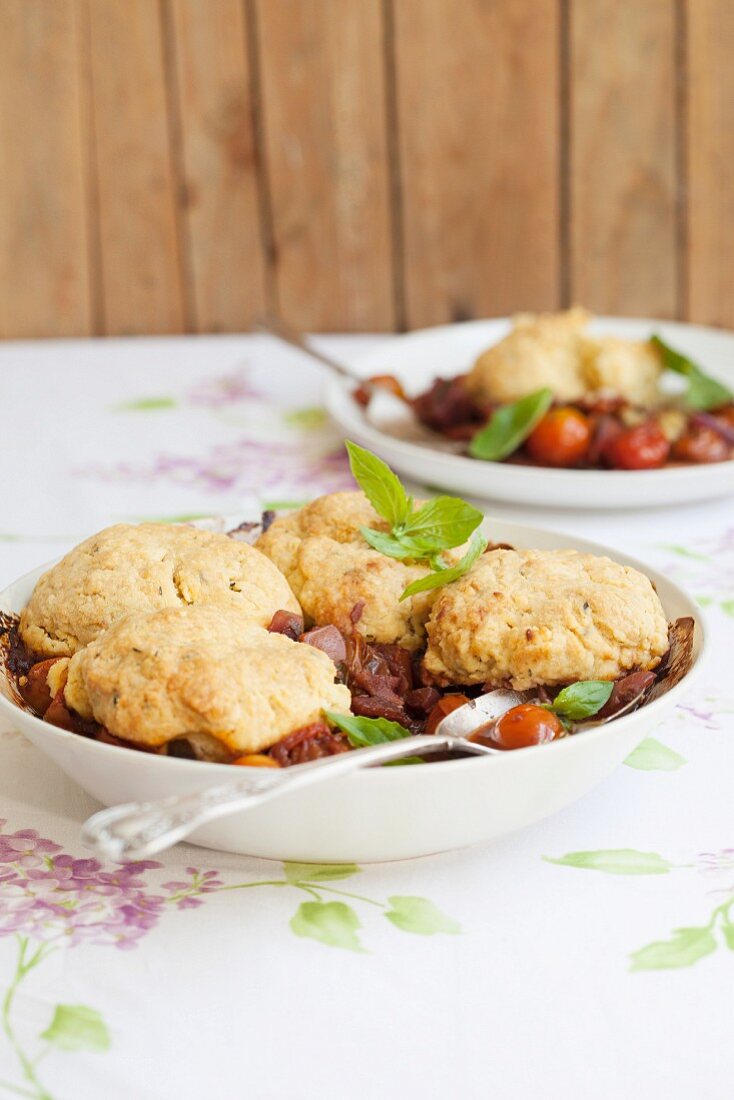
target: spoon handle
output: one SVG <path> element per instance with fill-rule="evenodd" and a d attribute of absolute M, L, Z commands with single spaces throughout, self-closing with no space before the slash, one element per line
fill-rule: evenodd
<path fill-rule="evenodd" d="M 254 330 L 270 335 L 287 343 L 313 358 L 341 377 L 354 381 L 359 381 L 355 373 L 343 364 L 318 350 L 311 344 L 306 336 L 295 329 L 284 320 L 274 315 L 270 315 L 257 320 L 253 326 Z"/>
<path fill-rule="evenodd" d="M 227 782 L 196 792 L 155 801 L 119 805 L 100 811 L 89 818 L 82 828 L 82 842 L 107 859 L 122 861 L 146 858 L 175 844 L 201 825 L 232 813 L 249 809 L 300 788 L 329 780 L 367 766 L 400 759 L 404 757 L 454 749 L 488 755 L 494 750 L 447 735 L 435 734 L 417 736 L 352 751 L 288 769 L 249 769 L 233 782 Z"/>

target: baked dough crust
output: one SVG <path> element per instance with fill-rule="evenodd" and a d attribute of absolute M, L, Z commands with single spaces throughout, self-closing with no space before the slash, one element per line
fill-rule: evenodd
<path fill-rule="evenodd" d="M 239 606 L 255 622 L 267 627 L 275 610 L 301 611 L 285 578 L 267 557 L 253 547 L 220 534 L 199 530 L 190 526 L 146 523 L 138 525 L 119 524 L 108 528 L 82 542 L 40 578 L 20 620 L 20 636 L 31 651 L 46 656 L 70 656 L 127 614 L 163 608 L 210 602 Z"/>
<path fill-rule="evenodd" d="M 593 337 L 585 332 L 590 316 L 584 309 L 574 308 L 563 312 L 543 314 L 520 314 L 513 319 L 513 328 L 503 339 L 480 355 L 466 379 L 466 387 L 477 401 L 488 404 L 511 402 L 545 387 L 551 388 L 557 401 L 572 402 L 601 393 L 609 393 L 623 398 L 635 405 L 652 406 L 660 402 L 659 381 L 662 369 L 659 355 L 648 341 L 632 341 L 614 337 Z"/>
<path fill-rule="evenodd" d="M 351 699 L 348 687 L 335 683 L 336 667 L 326 654 L 311 646 L 268 631 L 253 623 L 248 613 L 232 605 L 199 604 L 127 616 L 74 656 L 69 663 L 65 702 L 83 718 L 95 720 L 117 737 L 145 747 L 157 748 L 176 738 L 205 734 L 215 739 L 232 755 L 261 752 L 291 732 L 320 718 L 323 708 L 349 714 Z"/>
<path fill-rule="evenodd" d="M 427 565 L 396 561 L 369 547 L 359 530 L 362 525 L 384 531 L 388 529 L 361 492 L 342 492 L 321 497 L 299 510 L 277 518 L 256 543 L 257 548 L 269 556 L 286 577 L 298 599 L 309 624 L 321 625 L 334 624 L 345 634 L 357 632 L 370 642 L 395 643 L 415 651 L 425 642 L 425 623 L 436 596 L 436 591 L 423 593 L 400 602 L 400 596 L 407 585 L 431 572 Z M 459 559 L 466 549 L 462 547 L 444 553 L 448 563 Z M 356 624 L 351 615 L 358 603 L 363 605 Z"/>
<path fill-rule="evenodd" d="M 429 643 L 423 666 L 429 678 L 438 685 L 489 683 L 494 686 L 509 685 L 518 690 L 590 679 L 615 680 L 633 669 L 654 669 L 668 649 L 668 627 L 663 607 L 649 579 L 639 572 L 608 559 L 574 551 L 495 550 L 485 554 L 466 576 L 440 591 L 427 625 Z"/>

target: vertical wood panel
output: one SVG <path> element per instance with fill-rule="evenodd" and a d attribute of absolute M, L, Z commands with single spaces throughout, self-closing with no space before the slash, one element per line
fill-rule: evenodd
<path fill-rule="evenodd" d="M 85 149 L 81 123 L 80 78 L 81 46 L 76 4 L 49 4 L 39 0 L 1 0 L 0 5 L 0 271 L 0 337 L 27 337 L 85 335 L 90 332 L 91 315 L 85 202 Z"/>
<path fill-rule="evenodd" d="M 247 330 L 253 319 L 265 309 L 265 274 L 257 196 L 256 157 L 244 8 L 241 0 L 210 0 L 204 5 L 198 0 L 172 0 L 172 20 L 185 183 L 184 193 L 189 247 L 189 263 L 196 327 L 200 332 Z"/>
<path fill-rule="evenodd" d="M 265 143 L 275 244 L 278 295 L 282 314 L 301 327 L 319 330 L 380 330 L 394 326 L 394 304 L 391 256 L 382 16 L 381 4 L 359 0 L 260 0 L 256 7 L 260 43 Z"/>
<path fill-rule="evenodd" d="M 688 318 L 699 322 L 734 327 L 734 4 L 729 0 L 694 0 L 687 7 L 688 41 L 688 239 L 689 245 Z"/>
<path fill-rule="evenodd" d="M 570 283 L 572 299 L 600 312 L 674 317 L 677 312 L 677 246 L 674 0 L 571 0 L 570 208 L 571 222 L 571 260 Z"/>
<path fill-rule="evenodd" d="M 554 308 L 559 302 L 559 52 L 558 5 L 552 0 L 395 0 L 396 62 L 398 101 L 398 129 L 403 187 L 407 318 L 410 327 L 517 310 Z"/>
<path fill-rule="evenodd" d="M 161 333 L 181 331 L 185 324 L 176 206 L 176 194 L 169 134 L 160 11 L 158 0 L 89 0 L 93 112 L 99 206 L 103 317 L 107 333 Z"/>

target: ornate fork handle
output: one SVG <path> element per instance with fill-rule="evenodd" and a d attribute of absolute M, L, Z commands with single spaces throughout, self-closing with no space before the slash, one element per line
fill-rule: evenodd
<path fill-rule="evenodd" d="M 109 860 L 124 861 L 146 858 L 178 842 L 199 826 L 228 814 L 254 807 L 294 790 L 350 773 L 360 768 L 410 756 L 454 749 L 477 754 L 494 754 L 495 750 L 448 735 L 435 734 L 412 737 L 326 758 L 304 765 L 281 770 L 269 769 L 241 775 L 233 782 L 226 782 L 200 791 L 150 802 L 119 805 L 100 811 L 89 818 L 82 828 L 82 842 Z"/>

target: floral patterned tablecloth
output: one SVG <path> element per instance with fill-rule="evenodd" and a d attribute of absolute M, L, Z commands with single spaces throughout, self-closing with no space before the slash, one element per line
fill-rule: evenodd
<path fill-rule="evenodd" d="M 159 860 L 128 866 L 102 865 L 80 847 L 79 825 L 95 804 L 10 727 L 0 736 L 0 1096 L 64 1100 L 185 1100 L 205 1096 L 262 1100 L 435 1097 L 571 1100 L 622 1096 L 724 1100 L 734 1089 L 730 1044 L 734 949 L 734 687 L 730 660 L 734 638 L 734 524 L 730 501 L 693 507 L 625 513 L 526 512 L 499 505 L 488 512 L 590 536 L 635 554 L 689 586 L 709 615 L 714 652 L 699 692 L 637 748 L 613 777 L 567 811 L 499 844 L 405 863 L 367 867 L 272 864 L 182 845 Z M 319 405 L 322 375 L 294 353 L 258 336 L 4 345 L 0 350 L 5 475 L 0 484 L 0 585 L 62 552 L 93 530 L 116 520 L 169 520 L 289 504 L 351 484 L 340 439 Z M 334 355 L 357 356 L 379 337 L 323 339 Z"/>

